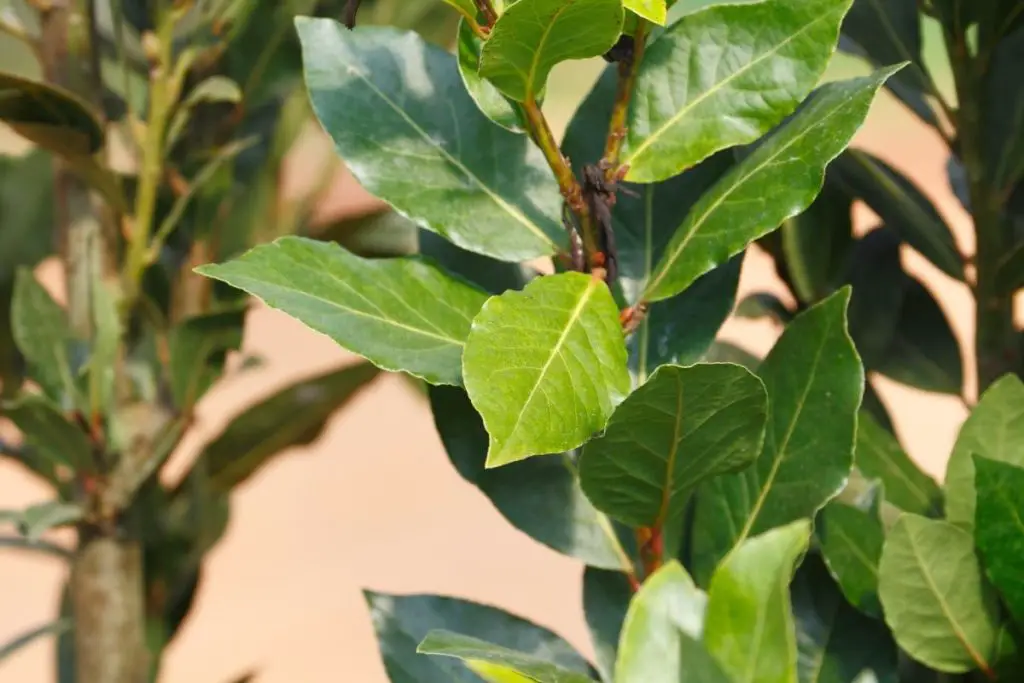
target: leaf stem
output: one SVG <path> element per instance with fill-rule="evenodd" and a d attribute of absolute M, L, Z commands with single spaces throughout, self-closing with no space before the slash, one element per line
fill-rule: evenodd
<path fill-rule="evenodd" d="M 639 18 L 633 37 L 634 44 L 631 57 L 618 63 L 618 77 L 616 94 L 610 121 L 604 156 L 609 181 L 620 173 L 619 164 L 622 144 L 626 134 L 626 125 L 629 109 L 636 83 L 638 68 L 643 58 L 649 26 L 647 21 Z"/>
<path fill-rule="evenodd" d="M 486 26 L 489 27 L 493 26 L 498 17 L 491 0 L 475 0 L 477 8 L 483 16 Z"/>

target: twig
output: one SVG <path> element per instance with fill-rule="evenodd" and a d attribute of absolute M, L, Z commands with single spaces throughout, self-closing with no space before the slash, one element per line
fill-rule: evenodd
<path fill-rule="evenodd" d="M 476 5 L 480 13 L 483 15 L 485 23 L 488 28 L 493 26 L 498 17 L 491 0 L 476 0 Z"/>
<path fill-rule="evenodd" d="M 639 19 L 634 33 L 632 53 L 618 62 L 618 77 L 616 95 L 609 126 L 604 156 L 607 178 L 612 179 L 621 174 L 619 162 L 623 139 L 626 134 L 626 125 L 630 104 L 635 88 L 639 64 L 643 58 L 649 25 L 645 20 Z"/>

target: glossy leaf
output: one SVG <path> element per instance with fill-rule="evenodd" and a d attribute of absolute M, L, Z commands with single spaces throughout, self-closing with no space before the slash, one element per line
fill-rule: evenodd
<path fill-rule="evenodd" d="M 581 273 L 565 273 L 536 279 L 519 292 L 509 292 L 489 299 L 475 319 L 466 344 L 463 362 L 466 389 L 490 436 L 487 467 L 494 467 L 537 455 L 575 449 L 604 427 L 613 410 L 629 391 L 630 381 L 626 363 L 626 352 L 615 303 L 603 281 Z"/>
<path fill-rule="evenodd" d="M 630 604 L 623 627 L 614 679 L 616 683 L 726 683 L 730 680 L 700 642 L 708 597 L 698 589 L 679 563 L 672 561 L 662 567 L 646 580 Z"/>
<path fill-rule="evenodd" d="M 569 453 L 531 458 L 494 469 L 486 469 L 485 463 L 489 440 L 481 420 L 463 389 L 454 387 L 429 387 L 429 397 L 435 425 L 451 461 L 461 476 L 480 490 L 512 525 L 553 550 L 578 559 L 591 566 L 620 570 L 629 563 L 608 518 L 593 507 L 579 486 L 575 463 Z"/>
<path fill-rule="evenodd" d="M 633 595 L 633 591 L 625 574 L 618 571 L 611 571 L 589 566 L 584 569 L 583 582 L 583 603 L 584 615 L 595 652 L 595 663 L 601 679 L 605 683 L 613 683 L 621 630 Z"/>
<path fill-rule="evenodd" d="M 735 472 L 753 464 L 763 444 L 768 407 L 764 386 L 756 376 L 738 365 L 709 364 L 684 367 L 667 365 L 658 368 L 646 383 L 635 390 L 615 411 L 603 434 L 587 444 L 580 461 L 580 484 L 597 508 L 633 527 L 661 527 L 680 520 L 691 494 L 700 482 L 721 474 Z"/>
<path fill-rule="evenodd" d="M 565 237 L 560 220 L 563 201 L 554 178 L 539 149 L 528 138 L 496 127 L 484 116 L 466 90 L 454 56 L 424 42 L 415 34 L 374 26 L 351 32 L 332 20 L 299 18 L 296 24 L 303 47 L 306 83 L 316 114 L 355 177 L 368 190 L 417 223 L 467 249 L 512 262 L 552 254 Z"/>
<path fill-rule="evenodd" d="M 1024 397 L 1024 383 L 1014 375 L 1005 375 L 987 389 L 962 426 L 947 465 L 945 481 L 946 499 L 945 507 L 946 517 L 950 522 L 969 530 L 973 529 L 976 512 L 975 472 L 972 456 L 978 456 L 1024 468 Z"/>
<path fill-rule="evenodd" d="M 71 333 L 65 310 L 55 301 L 36 279 L 30 270 L 23 268 L 17 272 L 12 303 L 11 324 L 14 341 L 28 363 L 30 377 L 39 383 L 48 396 L 59 401 L 65 394 L 65 375 L 61 370 L 69 366 L 67 347 Z"/>
<path fill-rule="evenodd" d="M 482 77 L 479 72 L 480 62 L 480 54 L 483 42 L 464 19 L 460 21 L 457 46 L 458 68 L 467 91 L 482 113 L 489 119 L 500 126 L 515 133 L 524 133 L 525 129 L 516 104 L 508 99 L 489 81 Z"/>
<path fill-rule="evenodd" d="M 670 297 L 683 290 L 702 274 L 736 254 L 754 240 L 773 230 L 786 219 L 799 213 L 809 205 L 821 189 L 825 167 L 845 147 L 864 120 L 877 90 L 897 68 L 883 69 L 869 77 L 831 83 L 823 86 L 799 112 L 766 138 L 735 167 L 713 186 L 692 209 L 673 237 L 645 289 L 644 299 L 655 301 Z M 750 8 L 767 7 L 768 3 L 750 6 Z"/>
<path fill-rule="evenodd" d="M 485 300 L 485 294 L 450 275 L 418 256 L 380 260 L 362 259 L 333 244 L 296 237 L 283 237 L 269 244 L 260 245 L 229 263 L 201 266 L 197 271 L 261 298 L 268 305 L 281 310 L 385 370 L 404 371 L 434 384 L 461 384 L 461 356 L 471 322 Z"/>
<path fill-rule="evenodd" d="M 904 451 L 895 436 L 884 428 L 873 416 L 862 410 L 858 419 L 856 447 L 856 465 L 866 478 L 880 480 L 884 487 L 885 499 L 905 511 L 923 515 L 929 514 L 940 505 L 942 498 L 941 490 L 935 480 L 920 470 Z"/>
<path fill-rule="evenodd" d="M 0 120 L 25 138 L 45 149 L 65 156 L 80 157 L 90 155 L 100 150 L 104 143 L 104 134 L 102 126 L 87 104 L 71 93 L 55 86 L 23 78 L 7 73 L 0 73 Z"/>
<path fill-rule="evenodd" d="M 542 95 L 551 69 L 560 62 L 602 55 L 614 45 L 622 31 L 624 17 L 622 0 L 519 0 L 507 8 L 494 25 L 481 51 L 479 74 L 513 100 L 524 102 Z"/>
<path fill-rule="evenodd" d="M 933 204 L 912 181 L 878 158 L 860 150 L 848 150 L 836 160 L 829 170 L 829 179 L 851 196 L 863 200 L 882 220 L 886 225 L 897 232 L 900 237 L 944 272 L 959 281 L 964 279 L 963 260 L 951 230 Z M 912 71 L 906 68 L 893 78 Z"/>
<path fill-rule="evenodd" d="M 885 537 L 885 533 L 877 511 L 870 509 L 865 510 L 837 501 L 831 501 L 819 514 L 815 529 L 823 559 L 846 599 L 852 605 L 871 617 L 881 617 L 881 608 L 878 598 L 878 566 Z"/>
<path fill-rule="evenodd" d="M 998 630 L 998 606 L 995 594 L 982 575 L 971 536 L 958 526 L 907 513 L 901 516 L 887 536 L 880 563 L 879 593 L 886 620 L 899 646 L 915 659 L 938 671 L 960 673 L 983 667 L 991 668 L 987 662 L 995 647 Z"/>
<path fill-rule="evenodd" d="M 897 679 L 897 650 L 891 636 L 883 623 L 859 613 L 848 605 L 818 558 L 809 555 L 797 571 L 791 587 L 791 596 L 796 627 L 798 654 L 798 683 L 859 683 L 866 680 L 878 683 L 895 683 Z"/>
<path fill-rule="evenodd" d="M 40 395 L 26 394 L 14 402 L 3 404 L 3 415 L 12 421 L 31 443 L 35 450 L 53 464 L 65 466 L 73 472 L 90 472 L 94 467 L 92 446 L 87 436 L 80 427 L 68 421 L 57 407 L 48 399 Z"/>
<path fill-rule="evenodd" d="M 790 683 L 796 679 L 797 649 L 789 587 L 797 561 L 807 549 L 810 536 L 809 520 L 800 520 L 744 540 L 717 568 L 710 584 L 703 639 L 705 645 L 734 683 Z"/>
<path fill-rule="evenodd" d="M 622 163 L 629 166 L 628 181 L 654 182 L 672 177 L 721 149 L 754 141 L 790 114 L 814 87 L 827 66 L 838 39 L 839 26 L 852 0 L 809 0 L 796 4 L 782 0 L 768 0 L 753 5 L 713 7 L 673 24 L 648 49 L 639 69 L 635 94 L 629 114 Z"/>
<path fill-rule="evenodd" d="M 227 352 L 240 349 L 246 308 L 239 308 L 215 312 L 186 318 L 171 330 L 168 342 L 170 354 L 169 370 L 171 391 L 177 406 L 186 409 L 194 406 L 219 377 L 223 370 Z"/>
<path fill-rule="evenodd" d="M 1024 553 L 1024 468 L 997 461 L 975 456 L 973 460 L 975 466 L 978 497 L 975 538 L 987 574 L 1001 593 L 1010 611 L 1018 623 L 1024 623 L 1024 576 L 1020 571 L 1020 563 Z"/>
<path fill-rule="evenodd" d="M 456 658 L 469 663 L 486 663 L 521 675 L 530 681 L 537 683 L 587 683 L 592 680 L 586 675 L 566 669 L 536 656 L 532 656 L 493 644 L 473 637 L 439 629 L 430 631 L 416 649 L 418 653 Z"/>
<path fill-rule="evenodd" d="M 665 25 L 667 20 L 667 5 L 666 0 L 623 0 L 623 6 L 639 16 L 658 25 Z"/>
<path fill-rule="evenodd" d="M 316 440 L 335 411 L 345 405 L 379 374 L 376 368 L 365 362 L 302 380 L 279 391 L 236 416 L 223 431 L 204 448 L 193 468 L 202 468 L 212 491 L 227 492 L 250 477 L 276 455 L 291 447 L 309 444 Z"/>
<path fill-rule="evenodd" d="M 742 472 L 719 477 L 702 486 L 697 498 L 694 527 L 694 572 L 699 582 L 705 581 L 719 560 L 749 537 L 803 518 L 810 518 L 842 489 L 852 469 L 856 423 L 864 382 L 863 370 L 845 327 L 845 314 L 850 294 L 846 288 L 799 315 L 787 328 L 758 370 L 768 394 L 769 412 L 763 451 L 753 466 Z"/>
<path fill-rule="evenodd" d="M 392 683 L 479 683 L 479 678 L 460 663 L 450 659 L 426 657 L 416 652 L 417 646 L 430 630 L 439 629 L 473 634 L 478 638 L 529 655 L 540 657 L 569 670 L 582 674 L 588 673 L 589 667 L 583 658 L 565 641 L 551 631 L 493 607 L 454 598 L 424 595 L 401 596 L 367 592 L 366 596 L 385 669 Z"/>
<path fill-rule="evenodd" d="M 813 303 L 833 292 L 845 269 L 846 261 L 853 246 L 852 200 L 826 183 L 817 199 L 801 214 L 785 221 L 780 230 L 783 253 L 795 294 L 805 303 Z"/>

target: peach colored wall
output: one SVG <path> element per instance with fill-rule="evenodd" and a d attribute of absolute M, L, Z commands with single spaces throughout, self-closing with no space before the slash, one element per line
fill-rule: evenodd
<path fill-rule="evenodd" d="M 258 670 L 258 683 L 383 683 L 385 679 L 360 591 L 362 587 L 398 592 L 433 592 L 463 596 L 496 604 L 556 629 L 586 653 L 590 652 L 579 606 L 581 566 L 542 547 L 506 524 L 481 494 L 460 479 L 449 465 L 434 430 L 427 405 L 397 377 L 386 377 L 335 418 L 319 442 L 278 459 L 236 493 L 230 530 L 210 557 L 195 610 L 168 654 L 162 680 L 169 683 L 225 683 L 248 670 Z M 174 461 L 180 466 L 242 406 L 300 376 L 354 360 L 334 344 L 276 312 L 258 308 L 252 315 L 244 347 L 267 357 L 267 365 L 218 386 L 201 405 L 199 426 Z M 973 250 L 964 215 L 946 189 L 943 154 L 937 140 L 889 105 L 883 116 L 874 115 L 859 142 L 912 174 L 948 215 L 966 252 Z M 930 396 L 885 381 L 881 389 L 909 451 L 928 472 L 939 476 L 965 410 L 956 399 Z M 0 642 L 54 615 L 62 569 L 55 561 L 3 552 L 0 556 Z M 968 354 L 972 335 L 968 291 L 910 252 L 905 261 L 937 294 Z M 0 666 L 0 683 L 46 683 L 52 680 L 52 642 L 37 643 Z M 39 499 L 46 492 L 11 465 L 0 464 L 0 507 L 16 507 Z M 770 324 L 730 321 L 722 336 L 761 354 L 770 347 L 777 333 Z M 742 292 L 777 287 L 769 262 L 758 254 L 750 254 L 741 285 Z M 340 180 L 334 206 L 366 202 L 348 179 Z M 55 268 L 43 268 L 44 277 L 52 284 Z M 870 215 L 861 212 L 861 225 L 870 225 Z"/>

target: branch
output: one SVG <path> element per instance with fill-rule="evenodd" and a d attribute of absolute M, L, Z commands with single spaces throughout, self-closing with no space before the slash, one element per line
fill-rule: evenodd
<path fill-rule="evenodd" d="M 635 87 L 638 68 L 643 58 L 649 24 L 644 19 L 639 19 L 634 33 L 632 53 L 618 62 L 618 80 L 615 100 L 610 121 L 604 156 L 607 178 L 610 180 L 621 174 L 619 162 L 623 139 L 626 134 L 626 124 L 630 104 Z"/>

